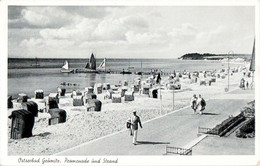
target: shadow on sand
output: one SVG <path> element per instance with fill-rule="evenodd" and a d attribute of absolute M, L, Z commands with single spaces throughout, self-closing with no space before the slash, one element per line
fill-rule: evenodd
<path fill-rule="evenodd" d="M 45 133 L 40 133 L 36 135 L 33 136 L 45 137 L 51 134 L 50 132 L 43 132 Z"/>
<path fill-rule="evenodd" d="M 140 145 L 141 144 L 154 144 L 152 145 L 159 144 L 170 144 L 170 142 L 158 142 L 144 141 L 138 141 L 136 142 Z"/>
<path fill-rule="evenodd" d="M 204 113 L 201 115 L 219 115 L 221 114 L 211 113 Z"/>

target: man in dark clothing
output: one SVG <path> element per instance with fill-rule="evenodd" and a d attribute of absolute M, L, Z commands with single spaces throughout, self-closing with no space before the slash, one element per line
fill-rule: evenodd
<path fill-rule="evenodd" d="M 140 117 L 136 115 L 136 111 L 134 109 L 133 114 L 133 116 L 131 118 L 131 126 L 132 124 L 131 128 L 132 126 L 133 136 L 133 144 L 136 145 L 137 145 L 137 138 L 138 124 L 138 122 L 140 126 L 142 129 L 142 125 L 141 122 Z"/>
<path fill-rule="evenodd" d="M 199 93 L 199 96 L 197 100 L 197 107 L 199 111 L 199 114 L 203 114 L 204 109 L 205 111 L 206 102 Z"/>
<path fill-rule="evenodd" d="M 196 113 L 197 105 L 197 98 L 195 94 L 194 94 L 191 100 L 191 103 L 190 103 L 192 110 L 193 108 L 194 114 Z"/>

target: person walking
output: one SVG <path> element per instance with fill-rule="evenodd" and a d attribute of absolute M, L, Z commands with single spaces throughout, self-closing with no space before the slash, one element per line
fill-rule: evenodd
<path fill-rule="evenodd" d="M 142 126 L 141 121 L 139 116 L 137 116 L 136 111 L 137 110 L 133 110 L 133 116 L 131 118 L 131 127 L 133 134 L 133 142 L 131 142 L 135 145 L 137 145 L 137 138 L 138 124 L 139 124 L 142 129 Z"/>
<path fill-rule="evenodd" d="M 191 106 L 192 110 L 193 109 L 195 115 L 197 107 L 197 98 L 195 94 L 194 94 L 191 100 L 191 104 L 190 102 Z"/>
<path fill-rule="evenodd" d="M 199 96 L 197 100 L 197 107 L 199 111 L 199 114 L 203 114 L 204 109 L 205 111 L 206 102 L 199 93 Z"/>
<path fill-rule="evenodd" d="M 126 124 L 127 129 L 129 129 L 129 133 L 131 137 L 133 134 L 131 126 L 131 118 L 129 118 Z"/>
<path fill-rule="evenodd" d="M 245 81 L 243 77 L 240 82 L 240 88 L 244 90 L 245 88 Z"/>

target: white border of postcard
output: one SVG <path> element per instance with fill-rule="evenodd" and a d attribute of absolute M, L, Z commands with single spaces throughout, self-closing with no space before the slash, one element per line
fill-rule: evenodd
<path fill-rule="evenodd" d="M 256 42 L 256 94 L 256 124 L 255 155 L 240 155 L 204 156 L 151 156 L 69 156 L 68 158 L 76 160 L 77 159 L 107 158 L 110 159 L 118 159 L 118 163 L 116 165 L 260 165 L 259 142 L 259 77 L 259 36 L 259 19 L 260 15 L 259 10 L 260 0 L 188 0 L 184 1 L 178 0 L 144 0 L 140 1 L 136 0 L 101 0 L 96 1 L 86 0 L 82 1 L 76 0 L 77 1 L 69 0 L 59 0 L 55 1 L 45 0 L 0 0 L 0 17 L 1 23 L 0 28 L 1 32 L 0 46 L 1 62 L 0 60 L 1 76 L 1 84 L 0 89 L 1 99 L 1 111 L 0 128 L 1 134 L 0 139 L 1 143 L 0 147 L 1 151 L 0 161 L 0 165 L 42 165 L 44 164 L 22 163 L 18 162 L 19 158 L 34 159 L 46 160 L 50 159 L 64 161 L 66 156 L 12 156 L 8 156 L 7 149 L 7 125 L 6 110 L 7 106 L 6 102 L 7 90 L 7 45 L 8 41 L 7 24 L 8 24 L 7 17 L 7 11 L 8 5 L 15 5 L 26 6 L 30 5 L 37 6 L 61 6 L 59 5 L 68 6 L 72 5 L 83 6 L 156 6 L 255 6 L 255 20 Z M 63 162 L 61 163 L 45 163 L 44 165 L 73 165 Z M 95 164 L 87 164 L 91 166 Z M 84 165 L 82 164 L 74 164 L 77 165 Z M 116 164 L 106 164 L 109 165 L 114 165 Z"/>

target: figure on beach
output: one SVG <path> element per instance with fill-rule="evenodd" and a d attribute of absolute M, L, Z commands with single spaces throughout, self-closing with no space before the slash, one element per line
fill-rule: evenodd
<path fill-rule="evenodd" d="M 206 102 L 199 93 L 199 96 L 197 100 L 197 107 L 199 111 L 199 114 L 203 114 L 204 109 L 205 111 Z"/>
<path fill-rule="evenodd" d="M 254 83 L 254 81 L 251 81 L 250 86 L 252 90 Z"/>
<path fill-rule="evenodd" d="M 191 107 L 193 110 L 195 115 L 196 112 L 197 106 L 197 98 L 195 94 L 194 94 L 191 100 Z"/>
<path fill-rule="evenodd" d="M 129 118 L 126 124 L 127 129 L 129 129 L 129 133 L 131 137 L 133 135 L 131 125 L 131 118 Z"/>
<path fill-rule="evenodd" d="M 240 88 L 244 90 L 245 90 L 245 81 L 243 77 L 240 82 Z"/>
<path fill-rule="evenodd" d="M 137 110 L 133 110 L 133 116 L 131 118 L 131 127 L 133 134 L 133 142 L 131 142 L 135 145 L 137 145 L 137 138 L 138 124 L 139 124 L 142 129 L 142 126 L 141 121 L 139 116 L 137 116 L 136 111 Z"/>
<path fill-rule="evenodd" d="M 60 87 L 58 87 L 57 92 L 58 90 L 58 95 L 61 96 L 62 91 Z"/>
<path fill-rule="evenodd" d="M 159 71 L 156 81 L 156 83 L 159 84 L 161 83 L 161 75 Z"/>

